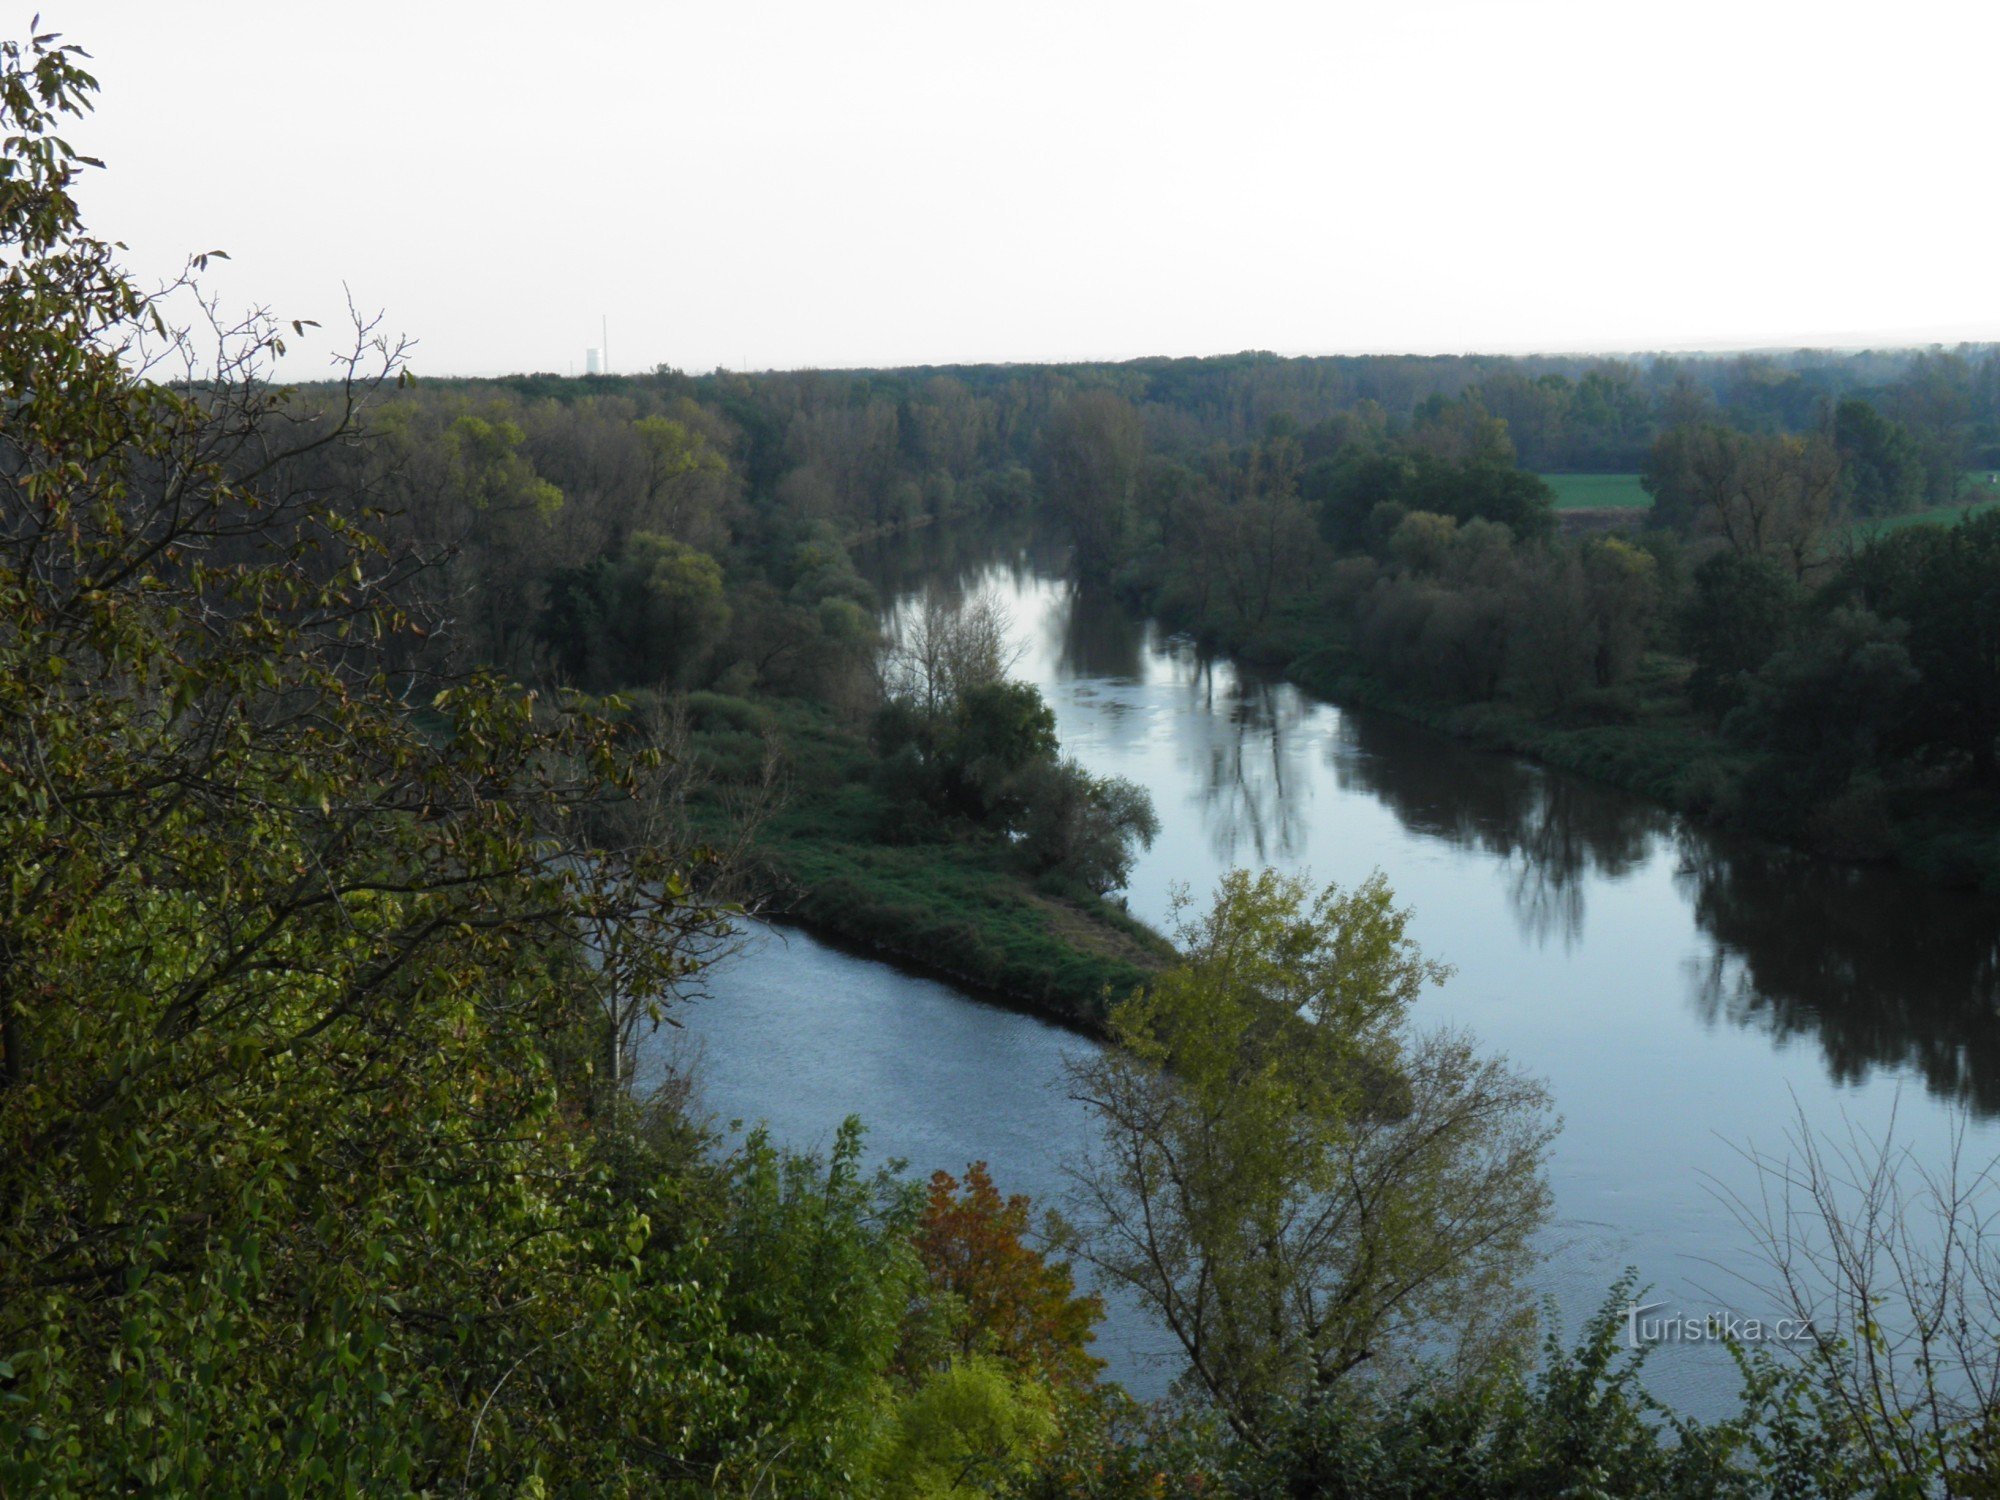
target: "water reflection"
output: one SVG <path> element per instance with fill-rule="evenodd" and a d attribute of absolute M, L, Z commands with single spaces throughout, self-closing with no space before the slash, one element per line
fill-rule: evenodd
<path fill-rule="evenodd" d="M 861 563 L 890 604 L 928 583 L 1000 592 L 1024 653 L 1016 671 L 1045 692 L 1066 748 L 1095 773 L 1128 777 L 1152 791 L 1164 828 L 1135 866 L 1128 896 L 1136 914 L 1161 921 L 1176 883 L 1205 891 L 1229 865 L 1270 864 L 1350 881 L 1380 867 L 1416 913 L 1420 940 L 1459 973 L 1421 1003 L 1424 1022 L 1465 1026 L 1548 1081 L 1567 1122 L 1550 1167 L 1562 1228 L 1542 1281 L 1572 1331 L 1627 1264 L 1681 1306 L 1715 1305 L 1702 1288 L 1755 1267 L 1715 1188 L 1755 1192 L 1741 1147 L 1778 1147 L 1799 1109 L 1820 1128 L 1882 1131 L 1890 1118 L 1922 1160 L 1950 1147 L 1961 1103 L 1983 1117 L 1968 1137 L 1975 1151 L 2000 1149 L 2000 904 L 1927 889 L 1883 871 L 1834 867 L 1713 837 L 1638 799 L 1365 711 L 1337 708 L 1213 658 L 1061 580 L 1060 570 L 1020 544 L 935 531 Z M 1075 1037 L 799 939 L 795 948 L 746 954 L 695 1017 L 709 1040 L 713 1108 L 772 1120 L 785 1140 L 820 1142 L 850 1108 L 877 1126 L 876 1148 L 926 1169 L 986 1157 L 1006 1186 L 1048 1202 L 1061 1188 L 1060 1161 L 1087 1124 L 1053 1082 Z M 1653 1393 L 1690 1415 L 1721 1416 L 1732 1376 L 1713 1346 L 1665 1351 L 1646 1371 Z M 1108 1353 L 1116 1376 L 1157 1394 L 1150 1320 L 1114 1303 Z"/>
<path fill-rule="evenodd" d="M 1940 1099 L 1963 1102 L 1985 1117 L 2000 1113 L 2000 936 L 1991 902 L 1922 887 L 1877 871 L 1826 864 L 1782 851 L 1730 850 L 1707 838 L 1684 839 L 1682 882 L 1690 893 L 1699 927 L 1714 941 L 1712 951 L 1692 965 L 1692 1000 L 1703 1020 L 1762 1029 L 1778 1040 L 1816 1039 L 1830 1075 L 1844 1084 L 1861 1083 L 1876 1069 L 1911 1070 Z"/>
<path fill-rule="evenodd" d="M 1068 677 L 1107 679 L 1114 682 L 1135 683 L 1143 679 L 1145 650 L 1150 634 L 1147 624 L 1126 607 L 1106 588 L 1071 585 L 1065 591 L 1058 608 L 1051 612 L 1049 627 L 1056 636 L 1058 670 Z"/>
<path fill-rule="evenodd" d="M 1646 863 L 1675 820 L 1662 810 L 1627 795 L 1498 754 L 1470 750 L 1418 725 L 1375 714 L 1351 711 L 1340 714 L 1341 731 L 1329 754 L 1334 776 L 1343 789 L 1365 791 L 1393 811 L 1406 829 L 1462 849 L 1485 851 L 1508 862 L 1511 905 L 1522 932 L 1539 946 L 1558 936 L 1569 951 L 1583 939 L 1586 887 L 1592 878 L 1620 879 Z"/>
<path fill-rule="evenodd" d="M 920 579 L 999 591 L 1030 651 L 1021 666 L 1057 707 L 1063 741 L 1096 772 L 1128 776 L 1152 789 L 1166 829 L 1135 879 L 1135 910 L 1151 911 L 1147 881 L 1170 877 L 1201 887 L 1228 866 L 1355 867 L 1360 853 L 1385 866 L 1401 864 L 1404 884 L 1432 879 L 1414 850 L 1439 847 L 1471 855 L 1433 885 L 1461 935 L 1475 930 L 1467 904 L 1501 896 L 1526 953 L 1553 948 L 1588 970 L 1592 951 L 1678 948 L 1651 975 L 1630 974 L 1651 1014 L 1692 1001 L 1688 1024 L 1818 1043 L 1827 1080 L 1855 1086 L 1877 1072 L 1919 1076 L 1934 1097 L 2000 1115 L 2000 902 L 1933 890 L 1888 871 L 1831 865 L 1714 836 L 1641 799 L 1507 756 L 1478 750 L 1403 719 L 1319 703 L 1284 682 L 1261 678 L 1129 614 L 1113 597 L 1062 582 L 1057 564 L 1023 539 L 989 550 L 925 532 L 898 569 L 869 562 L 889 598 Z M 1563 969 L 1516 961 L 1509 987 L 1560 988 Z M 1587 932 L 1593 901 L 1622 912 L 1615 935 Z M 1391 815 L 1392 839 L 1363 810 L 1379 808 Z"/>
<path fill-rule="evenodd" d="M 1225 664 L 1201 657 L 1190 644 L 1177 643 L 1174 661 L 1186 677 L 1180 703 L 1183 724 L 1200 726 L 1199 732 L 1186 735 L 1186 749 L 1204 804 L 1204 819 L 1217 862 L 1224 867 L 1296 862 L 1304 853 L 1312 804 L 1310 779 L 1301 763 L 1312 705 L 1288 687 L 1247 678 Z"/>
<path fill-rule="evenodd" d="M 853 550 L 856 567 L 875 589 L 885 607 L 934 586 L 952 597 L 961 596 L 979 583 L 981 576 L 993 568 L 996 556 L 1020 551 L 1020 546 L 1004 547 L 993 532 L 950 524 L 930 527 L 870 542 Z"/>

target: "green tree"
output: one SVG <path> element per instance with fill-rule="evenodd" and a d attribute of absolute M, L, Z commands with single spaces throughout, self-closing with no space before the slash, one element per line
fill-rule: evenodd
<path fill-rule="evenodd" d="M 1742 701 L 1745 680 L 1786 644 L 1803 605 L 1802 592 L 1788 571 L 1768 559 L 1747 557 L 1734 552 L 1718 552 L 1694 571 L 1692 588 L 1681 615 L 1682 644 L 1695 665 L 1689 680 L 1690 696 L 1698 707 L 1718 718 Z"/>
<path fill-rule="evenodd" d="M 936 755 L 945 795 L 969 816 L 1005 829 L 1017 826 L 1023 806 L 1022 774 L 1031 766 L 1056 756 L 1055 716 L 1033 684 L 1002 681 L 975 685 L 960 695 L 949 719 L 941 728 Z"/>
<path fill-rule="evenodd" d="M 1452 1034 L 1413 1035 L 1407 1013 L 1421 991 L 1447 975 L 1407 937 L 1408 918 L 1378 875 L 1348 892 L 1268 872 L 1226 876 L 1208 913 L 1178 925 L 1183 961 L 1111 1014 L 1117 1046 L 1074 1062 L 1070 1087 L 1099 1120 L 1103 1142 L 1078 1169 L 1068 1212 L 1070 1241 L 1110 1284 L 1127 1288 L 1173 1332 L 1187 1360 L 1186 1380 L 1252 1441 L 1281 1402 L 1322 1398 L 1359 1370 L 1392 1370 L 1427 1345 L 1475 1358 L 1502 1350 L 1514 1329 L 1507 1291 L 1548 1204 L 1540 1167 L 1549 1136 L 1544 1092 Z"/>
<path fill-rule="evenodd" d="M 1587 538 L 1579 547 L 1580 565 L 1589 601 L 1594 637 L 1591 671 L 1594 685 L 1600 689 L 1616 687 L 1630 678 L 1650 640 L 1661 593 L 1654 556 L 1615 536 Z"/>
<path fill-rule="evenodd" d="M 1797 632 L 1791 641 L 1770 655 L 1743 687 L 1743 701 L 1723 722 L 1730 737 L 1773 752 L 1782 762 L 1769 779 L 1783 782 L 1787 795 L 1763 799 L 1781 805 L 1803 798 L 1823 799 L 1840 793 L 1856 770 L 1876 762 L 1886 739 L 1905 712 L 1908 692 L 1919 678 L 1903 642 L 1907 631 L 1900 622 L 1886 623 L 1864 610 L 1841 607 Z"/>
<path fill-rule="evenodd" d="M 1033 871 L 1056 874 L 1100 896 L 1125 885 L 1138 851 L 1151 846 L 1160 826 L 1148 792 L 1128 779 L 1095 777 L 1073 759 L 1049 757 L 1031 765 L 1019 778 L 1018 795 L 1023 805 L 1018 853 Z"/>
<path fill-rule="evenodd" d="M 1144 432 L 1138 413 L 1125 401 L 1109 391 L 1090 391 L 1070 397 L 1049 417 L 1042 454 L 1047 497 L 1067 529 L 1075 550 L 1075 567 L 1082 578 L 1106 578 L 1120 560 L 1133 517 L 1138 483 L 1145 455 Z"/>
<path fill-rule="evenodd" d="M 943 1370 L 931 1372 L 890 1407 L 880 1443 L 873 1456 L 873 1472 L 885 1500 L 972 1500 L 1010 1491 L 1013 1484 L 1030 1476 L 1037 1454 L 1054 1442 L 1058 1431 L 1053 1402 L 1047 1388 L 1020 1377 L 995 1358 L 975 1356 L 951 1361 Z"/>
<path fill-rule="evenodd" d="M 1903 742 L 1906 748 L 1970 767 L 1977 779 L 1990 783 L 2000 779 L 2000 512 L 1986 511 L 1949 527 L 1912 526 L 1875 540 L 1851 562 L 1835 585 L 1836 593 L 1886 618 L 1906 621 L 1908 659 L 1919 675 Z"/>
<path fill-rule="evenodd" d="M 1777 559 L 1802 579 L 1820 563 L 1824 534 L 1835 517 L 1842 490 L 1841 456 L 1833 441 L 1824 435 L 1796 436 L 1744 434 L 1707 422 L 1670 428 L 1657 438 L 1642 475 L 1642 484 L 1654 498 L 1654 520 L 1663 527 L 1713 533 L 1742 555 Z"/>
<path fill-rule="evenodd" d="M 1859 516 L 1892 516 L 1915 508 L 1924 496 L 1926 478 L 1922 445 L 1902 424 L 1886 417 L 1867 401 L 1852 398 L 1841 401 L 1834 411 L 1832 436 L 1841 460 L 1844 496 L 1851 512 Z"/>
<path fill-rule="evenodd" d="M 641 530 L 661 533 L 694 546 L 705 545 L 716 528 L 716 512 L 721 508 L 728 475 L 727 462 L 697 430 L 669 417 L 655 415 L 638 418 L 631 426 L 639 442 L 643 465 L 637 514 Z M 625 536 L 608 538 L 614 550 L 623 545 Z"/>
<path fill-rule="evenodd" d="M 918 1187 L 885 1171 L 864 1172 L 860 1123 L 849 1117 L 825 1158 L 784 1152 L 755 1130 L 727 1166 L 723 1212 L 694 1260 L 717 1284 L 737 1377 L 744 1384 L 738 1445 L 764 1455 L 766 1482 L 780 1493 L 847 1497 L 866 1470 L 875 1441 L 876 1407 L 902 1334 L 905 1312 L 922 1284 L 922 1269 L 911 1242 L 922 1203 Z M 702 1370 L 712 1380 L 723 1372 Z"/>
<path fill-rule="evenodd" d="M 727 625 L 731 613 L 725 598 L 721 565 L 713 558 L 668 536 L 640 532 L 633 535 L 614 573 L 614 590 L 624 607 L 614 624 L 625 643 L 629 683 L 681 680 L 704 655 Z"/>
<path fill-rule="evenodd" d="M 376 384 L 357 354 L 343 393 L 348 423 L 300 422 L 262 375 L 286 335 L 260 321 L 222 337 L 220 367 L 191 385 L 150 381 L 125 353 L 174 332 L 81 226 L 71 191 L 84 164 L 54 132 L 93 87 L 72 49 L 45 37 L 0 45 L 0 725 L 0 833 L 10 857 L 0 908 L 0 1489 L 8 1493 L 654 1492 L 694 1475 L 734 1482 L 761 1453 L 744 1421 L 746 1345 L 686 1245 L 672 1245 L 670 1194 L 617 1192 L 605 1149 L 626 1106 L 597 1082 L 606 994 L 666 995 L 720 928 L 669 849 L 607 847 L 583 815 L 635 785 L 611 726 L 572 700 L 550 705 L 488 673 L 429 684 L 390 664 L 410 628 L 394 588 L 411 568 L 313 491 L 257 486 L 295 443 L 341 443 Z"/>
<path fill-rule="evenodd" d="M 1554 493 L 1540 477 L 1511 463 L 1487 457 L 1451 466 L 1420 456 L 1410 487 L 1400 501 L 1409 507 L 1449 515 L 1461 521 L 1480 519 L 1506 524 L 1518 540 L 1529 541 L 1554 535 Z"/>
<path fill-rule="evenodd" d="M 550 580 L 548 601 L 539 621 L 539 631 L 563 680 L 596 689 L 685 685 L 725 632 L 731 617 L 720 564 L 714 558 L 670 537 L 641 531 L 632 534 L 620 556 L 561 571 Z"/>

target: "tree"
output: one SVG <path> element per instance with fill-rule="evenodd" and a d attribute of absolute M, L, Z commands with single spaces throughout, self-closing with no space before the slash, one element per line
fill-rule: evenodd
<path fill-rule="evenodd" d="M 1660 528 L 1692 533 L 1703 516 L 1722 504 L 1731 487 L 1737 459 L 1737 435 L 1712 420 L 1692 420 L 1666 427 L 1655 439 L 1642 470 L 1641 485 L 1652 498 L 1652 522 Z"/>
<path fill-rule="evenodd" d="M 1075 1171 L 1067 1240 L 1109 1283 L 1130 1289 L 1175 1335 L 1187 1360 L 1186 1380 L 1252 1442 L 1278 1403 L 1324 1397 L 1359 1370 L 1392 1370 L 1432 1348 L 1472 1362 L 1505 1346 L 1512 1317 L 1505 1292 L 1548 1205 L 1540 1167 L 1549 1140 L 1545 1093 L 1453 1034 L 1412 1035 L 1407 1014 L 1419 993 L 1448 975 L 1407 937 L 1408 918 L 1378 875 L 1347 892 L 1270 872 L 1226 875 L 1208 913 L 1178 924 L 1183 961 L 1112 1012 L 1115 1047 L 1075 1061 L 1070 1086 L 1100 1122 L 1102 1142 Z"/>
<path fill-rule="evenodd" d="M 960 1316 L 953 1343 L 960 1358 L 989 1353 L 1019 1371 L 1077 1385 L 1089 1384 L 1104 1362 L 1087 1351 L 1104 1311 L 1099 1297 L 1077 1295 L 1070 1267 L 1027 1245 L 1030 1204 L 1026 1195 L 1001 1196 L 982 1161 L 969 1164 L 962 1182 L 941 1169 L 933 1174 L 914 1242 L 933 1294 L 954 1299 Z"/>
<path fill-rule="evenodd" d="M 1059 1430 L 1047 1389 L 1012 1373 L 997 1359 L 974 1357 L 953 1361 L 942 1370 L 930 1372 L 892 1407 L 887 1430 L 878 1440 L 871 1467 L 885 1500 L 977 1500 L 998 1493 L 1012 1493 L 1012 1485 L 1030 1477 L 1036 1456 L 1054 1442 Z"/>
<path fill-rule="evenodd" d="M 1131 525 L 1138 481 L 1144 458 L 1144 434 L 1139 415 L 1128 403 L 1109 391 L 1088 391 L 1067 399 L 1049 419 L 1043 446 L 1046 492 L 1055 511 L 1066 526 L 1075 549 L 1075 568 L 1086 579 L 1104 579 L 1121 559 L 1125 539 Z"/>
<path fill-rule="evenodd" d="M 1682 644 L 1695 665 L 1688 684 L 1694 704 L 1718 719 L 1742 700 L 1745 680 L 1787 642 L 1803 604 L 1802 592 L 1789 572 L 1769 559 L 1746 557 L 1736 552 L 1718 552 L 1695 569 L 1692 590 L 1681 615 Z"/>
<path fill-rule="evenodd" d="M 363 330 L 327 421 L 301 421 L 263 375 L 288 335 L 266 320 L 205 330 L 197 348 L 83 230 L 71 190 L 85 165 L 54 132 L 93 88 L 74 50 L 47 36 L 0 44 L 0 791 L 10 878 L 0 896 L 0 1489 L 12 1494 L 650 1490 L 688 1477 L 657 1439 L 667 1432 L 732 1482 L 754 1441 L 738 1425 L 745 1357 L 711 1285 L 662 1244 L 671 1216 L 660 1197 L 615 1195 L 594 1121 L 628 1109 L 597 1082 L 606 992 L 666 996 L 717 927 L 670 850 L 616 847 L 591 837 L 583 813 L 634 785 L 612 726 L 574 700 L 544 701 L 487 672 L 430 681 L 389 665 L 415 627 L 399 588 L 422 559 L 390 551 L 323 495 L 270 482 L 300 446 L 349 442 L 358 411 L 397 369 L 398 349 Z"/>
<path fill-rule="evenodd" d="M 968 691 L 1003 680 L 1017 653 L 1008 646 L 1006 612 L 990 594 L 956 600 L 938 588 L 928 588 L 913 609 L 898 619 L 883 652 L 881 669 L 884 697 L 905 702 L 926 721 L 940 722 Z"/>
<path fill-rule="evenodd" d="M 1253 451 L 1243 472 L 1236 476 L 1236 496 L 1212 513 L 1202 544 L 1216 548 L 1215 565 L 1237 623 L 1247 627 L 1263 626 L 1277 602 L 1302 588 L 1310 576 L 1318 548 L 1312 516 L 1297 496 L 1298 445 L 1293 439 L 1270 439 Z"/>
<path fill-rule="evenodd" d="M 1708 422 L 1669 428 L 1654 442 L 1641 482 L 1654 499 L 1654 518 L 1663 527 L 1714 533 L 1743 555 L 1778 559 L 1801 579 L 1820 562 L 1821 543 L 1842 491 L 1841 457 L 1832 440 L 1819 433 L 1806 437 L 1746 435 Z"/>
<path fill-rule="evenodd" d="M 563 492 L 535 471 L 523 429 L 501 409 L 474 410 L 458 399 L 424 411 L 404 405 L 377 412 L 363 486 L 417 540 L 443 557 L 439 593 L 450 600 L 469 658 L 509 670 L 525 670 L 540 601 L 539 593 L 564 501 Z M 280 473 L 296 456 L 286 454 Z"/>
<path fill-rule="evenodd" d="M 1966 462 L 1968 420 L 1972 414 L 1972 370 L 1964 357 L 1955 352 L 1928 350 L 1913 356 L 1902 378 L 1887 393 L 1888 414 L 1914 435 L 1919 442 L 1926 471 L 1926 495 L 1935 505 L 1949 502 L 1962 484 Z"/>
<path fill-rule="evenodd" d="M 1402 502 L 1412 508 L 1442 513 L 1463 521 L 1482 519 L 1507 525 L 1519 541 L 1531 541 L 1554 535 L 1554 493 L 1540 477 L 1516 466 L 1512 462 L 1487 458 L 1450 466 L 1420 457 L 1411 485 Z"/>
<path fill-rule="evenodd" d="M 1425 511 L 1416 511 L 1405 515 L 1389 538 L 1389 552 L 1398 565 L 1415 574 L 1435 575 L 1442 571 L 1457 532 L 1457 521 L 1452 517 Z"/>
<path fill-rule="evenodd" d="M 1376 546 L 1392 532 L 1404 512 L 1422 511 L 1462 521 L 1485 520 L 1505 524 L 1519 541 L 1542 539 L 1555 533 L 1553 493 L 1540 477 L 1515 466 L 1510 459 L 1489 455 L 1454 463 L 1431 452 L 1363 451 L 1310 466 L 1302 476 L 1305 496 L 1319 507 L 1321 533 L 1340 551 Z"/>
<path fill-rule="evenodd" d="M 621 607 L 612 619 L 614 633 L 625 642 L 627 667 L 621 682 L 646 683 L 678 680 L 688 672 L 726 628 L 730 613 L 724 594 L 722 569 L 715 559 L 668 536 L 636 532 L 612 573 L 612 590 Z"/>
<path fill-rule="evenodd" d="M 1453 468 L 1484 464 L 1511 467 L 1517 455 L 1505 421 L 1490 415 L 1476 393 L 1453 398 L 1433 393 L 1415 408 L 1405 445 L 1413 455 L 1430 458 Z"/>
<path fill-rule="evenodd" d="M 631 425 L 642 455 L 642 480 L 637 487 L 636 530 L 658 532 L 695 547 L 707 547 L 720 540 L 718 518 L 728 477 L 728 465 L 700 433 L 681 421 L 658 415 L 639 418 Z M 617 551 L 627 539 L 623 534 L 607 538 L 610 550 Z"/>
<path fill-rule="evenodd" d="M 1820 1393 L 1820 1426 L 1842 1438 L 1848 1493 L 1991 1496 L 2000 1459 L 2000 1174 L 1969 1145 L 1963 1115 L 1942 1147 L 1918 1153 L 1890 1127 L 1874 1138 L 1852 1123 L 1837 1133 L 1814 1130 L 1801 1113 L 1782 1157 L 1745 1151 L 1758 1176 L 1754 1189 L 1724 1199 L 1766 1263 L 1759 1289 L 1811 1333 L 1793 1352 L 1803 1378 Z"/>
<path fill-rule="evenodd" d="M 1579 547 L 1580 561 L 1594 627 L 1593 684 L 1600 689 L 1615 687 L 1630 678 L 1649 641 L 1660 595 L 1655 558 L 1616 536 L 1587 538 Z"/>
<path fill-rule="evenodd" d="M 1886 618 L 1906 621 L 1908 659 L 1918 674 L 1905 746 L 1969 766 L 1976 778 L 1989 784 L 2000 779 L 2000 512 L 1989 511 L 1967 517 L 1951 527 L 1912 526 L 1875 540 L 1851 562 L 1834 585 L 1835 593 Z"/>
<path fill-rule="evenodd" d="M 1033 871 L 1058 874 L 1101 896 L 1125 884 L 1138 850 L 1149 847 L 1158 834 L 1159 823 L 1148 792 L 1128 779 L 1095 777 L 1074 760 L 1051 757 L 1032 763 L 1019 778 L 1017 795 L 1023 806 L 1019 853 Z"/>
<path fill-rule="evenodd" d="M 683 685 L 727 629 L 732 614 L 725 599 L 722 569 L 715 559 L 668 536 L 634 531 L 620 556 L 557 572 L 550 580 L 547 603 L 537 627 L 565 681 L 599 690 L 636 686 Z"/>
<path fill-rule="evenodd" d="M 1774 773 L 1791 797 L 1829 797 L 1843 790 L 1855 771 L 1875 762 L 1885 739 L 1904 713 L 1906 696 L 1919 677 L 1902 642 L 1906 631 L 1900 622 L 1886 623 L 1864 610 L 1840 607 L 1803 629 L 1770 656 L 1744 684 L 1743 701 L 1723 722 L 1729 737 L 1775 752 L 1784 762 Z"/>
<path fill-rule="evenodd" d="M 1545 548 L 1520 559 L 1517 588 L 1511 613 L 1507 648 L 1508 676 L 1514 688 L 1538 711 L 1561 714 L 1595 680 L 1600 641 L 1589 583 L 1580 556 L 1573 549 Z"/>
<path fill-rule="evenodd" d="M 1905 426 L 1886 417 L 1866 401 L 1851 397 L 1838 403 L 1833 416 L 1832 438 L 1841 460 L 1844 498 L 1853 514 L 1860 516 L 1888 516 L 1914 509 L 1924 495 L 1926 475 L 1921 445 Z"/>
<path fill-rule="evenodd" d="M 961 695 L 939 738 L 936 754 L 945 794 L 969 816 L 1005 828 L 1017 827 L 1024 803 L 1022 773 L 1057 754 L 1054 714 L 1033 684 L 1002 681 L 977 685 Z"/>

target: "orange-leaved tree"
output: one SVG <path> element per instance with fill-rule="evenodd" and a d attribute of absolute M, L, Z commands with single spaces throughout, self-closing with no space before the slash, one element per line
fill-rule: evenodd
<path fill-rule="evenodd" d="M 1001 1196 L 982 1160 L 969 1164 L 963 1182 L 941 1169 L 933 1174 L 915 1244 L 933 1290 L 956 1298 L 963 1312 L 952 1340 L 958 1354 L 988 1353 L 1057 1382 L 1088 1384 L 1105 1362 L 1086 1349 L 1103 1314 L 1102 1299 L 1094 1294 L 1077 1295 L 1070 1265 L 1048 1258 L 1028 1242 L 1030 1201 L 1026 1195 Z"/>

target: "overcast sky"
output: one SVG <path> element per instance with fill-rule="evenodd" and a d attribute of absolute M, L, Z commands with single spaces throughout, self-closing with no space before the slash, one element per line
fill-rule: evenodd
<path fill-rule="evenodd" d="M 129 243 L 133 269 L 151 279 L 210 247 L 234 258 L 211 282 L 228 304 L 332 321 L 353 297 L 416 339 L 419 374 L 579 369 L 607 314 L 612 367 L 752 368 L 1128 357 L 1153 353 L 1580 350 L 2000 339 L 2000 203 L 1994 192 L 2000 6 L 1972 5 L 1521 3 L 1244 4 L 809 3 L 185 3 L 43 0 L 43 22 L 90 49 L 103 88 L 97 115 L 71 135 L 108 164 L 85 195 L 95 229 Z"/>

